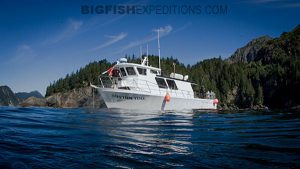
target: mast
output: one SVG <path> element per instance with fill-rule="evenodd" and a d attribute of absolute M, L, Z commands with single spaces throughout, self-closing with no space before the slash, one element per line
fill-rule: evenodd
<path fill-rule="evenodd" d="M 140 46 L 140 51 L 141 63 L 143 62 L 143 58 L 142 55 L 143 57 L 142 52 L 142 46 Z"/>
<path fill-rule="evenodd" d="M 177 63 L 173 62 L 173 69 L 175 75 L 175 70 L 176 64 Z"/>
<path fill-rule="evenodd" d="M 161 69 L 160 56 L 160 47 L 159 34 L 160 29 L 157 29 L 158 35 L 158 49 L 159 63 L 159 69 Z"/>
<path fill-rule="evenodd" d="M 147 67 L 149 65 L 148 54 L 148 43 L 147 45 L 147 51 L 146 56 L 147 54 L 146 58 L 147 56 Z"/>

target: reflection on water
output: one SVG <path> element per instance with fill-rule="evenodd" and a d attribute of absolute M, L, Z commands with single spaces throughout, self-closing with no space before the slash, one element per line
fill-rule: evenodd
<path fill-rule="evenodd" d="M 300 168 L 300 114 L 288 112 L 255 112 L 251 111 L 231 112 L 150 112 L 134 112 L 126 110 L 109 110 L 105 109 L 97 110 L 73 109 L 11 108 L 4 107 L 0 109 L 0 168 L 110 168 L 114 167 L 121 168 L 171 168 L 175 167 L 196 168 Z"/>
<path fill-rule="evenodd" d="M 186 114 L 175 113 L 167 112 L 168 113 L 149 112 L 141 114 L 137 112 L 128 112 L 119 110 L 117 116 L 118 114 L 120 120 L 115 124 L 113 129 L 107 132 L 111 138 L 115 138 L 112 142 L 124 145 L 118 148 L 128 149 L 129 146 L 129 152 L 133 151 L 138 154 L 166 155 L 171 154 L 184 154 L 186 155 L 191 153 L 188 147 L 191 143 L 189 141 L 191 137 L 192 127 L 192 113 Z"/>

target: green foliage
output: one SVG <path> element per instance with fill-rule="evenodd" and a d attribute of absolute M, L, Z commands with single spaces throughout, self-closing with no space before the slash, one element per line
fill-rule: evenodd
<path fill-rule="evenodd" d="M 46 97 L 49 96 L 54 93 L 63 92 L 69 91 L 73 89 L 77 89 L 89 85 L 89 83 L 97 84 L 98 82 L 98 77 L 100 73 L 108 69 L 112 64 L 108 62 L 106 61 L 108 60 L 102 60 L 98 62 L 95 61 L 91 63 L 90 63 L 83 68 L 79 68 L 81 69 L 75 72 L 77 73 L 71 73 L 71 75 L 67 74 L 65 78 L 61 78 L 56 81 L 55 81 L 48 86 L 46 92 Z"/>

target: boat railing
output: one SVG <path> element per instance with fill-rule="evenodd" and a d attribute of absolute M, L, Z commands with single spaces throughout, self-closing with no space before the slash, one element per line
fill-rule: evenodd
<path fill-rule="evenodd" d="M 197 91 L 194 91 L 194 97 L 197 98 L 202 98 L 201 95 L 201 93 Z"/>
<path fill-rule="evenodd" d="M 189 91 L 180 89 L 171 89 L 166 86 L 160 86 L 156 83 L 152 82 L 148 80 L 140 79 L 127 79 L 121 82 L 122 78 L 118 77 L 119 78 L 112 78 L 109 76 L 101 76 L 100 74 L 99 79 L 100 87 L 105 88 L 127 88 L 131 90 L 134 90 L 142 92 L 151 94 L 156 93 L 163 95 L 167 92 L 171 94 L 179 97 L 190 98 L 194 97 L 194 92 Z"/>
<path fill-rule="evenodd" d="M 111 88 L 113 85 L 114 84 L 112 78 L 109 76 L 104 76 L 100 75 L 98 78 L 100 85 L 100 87 L 105 88 Z"/>

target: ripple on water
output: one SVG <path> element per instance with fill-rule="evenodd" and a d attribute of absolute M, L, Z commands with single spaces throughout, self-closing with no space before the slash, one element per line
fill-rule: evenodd
<path fill-rule="evenodd" d="M 73 109 L 37 108 L 22 108 L 0 107 L 0 168 L 132 168 L 254 168 L 300 168 L 300 113 L 295 112 L 267 111 L 209 112 L 204 111 L 188 112 L 133 112 L 126 110 L 111 110 L 105 109 L 95 110 Z"/>

